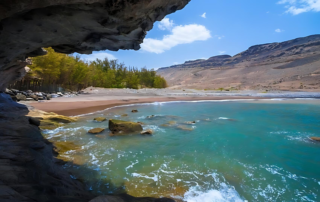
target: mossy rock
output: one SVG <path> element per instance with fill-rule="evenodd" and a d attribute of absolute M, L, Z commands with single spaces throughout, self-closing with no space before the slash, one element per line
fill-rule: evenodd
<path fill-rule="evenodd" d="M 89 130 L 88 133 L 93 134 L 98 134 L 104 131 L 106 129 L 100 128 L 96 128 Z"/>
<path fill-rule="evenodd" d="M 45 130 L 53 130 L 64 125 L 65 124 L 54 122 L 55 121 L 45 120 L 40 120 L 40 129 Z"/>
<path fill-rule="evenodd" d="M 113 133 L 120 133 L 118 132 L 130 133 L 141 132 L 143 130 L 141 125 L 138 123 L 125 121 L 119 120 L 115 120 L 111 119 L 110 121 L 109 119 L 109 130 Z"/>
<path fill-rule="evenodd" d="M 94 118 L 94 121 L 101 122 L 103 122 L 107 120 L 106 118 L 102 117 L 98 117 Z"/>
<path fill-rule="evenodd" d="M 123 117 L 127 117 L 129 115 L 127 114 L 122 114 L 121 116 Z"/>
<path fill-rule="evenodd" d="M 64 153 L 71 150 L 80 150 L 81 148 L 81 146 L 77 145 L 72 142 L 68 141 L 64 142 L 55 142 L 53 143 L 54 147 L 54 150 L 59 153 Z"/>
<path fill-rule="evenodd" d="M 132 113 L 138 113 L 138 110 L 134 109 L 133 111 L 132 109 Z"/>
<path fill-rule="evenodd" d="M 51 115 L 43 117 L 45 119 L 43 120 L 48 120 L 61 123 L 69 123 L 77 121 L 77 119 L 76 118 L 66 117 L 68 116 L 56 115 Z"/>

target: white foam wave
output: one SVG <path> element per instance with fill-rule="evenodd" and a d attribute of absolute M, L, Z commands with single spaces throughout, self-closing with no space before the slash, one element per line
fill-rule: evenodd
<path fill-rule="evenodd" d="M 150 179 L 156 182 L 157 180 L 158 182 L 158 175 L 154 174 L 154 176 L 152 177 L 146 176 L 148 175 L 144 175 L 137 173 L 132 173 L 131 175 L 134 177 L 143 178 Z"/>
<path fill-rule="evenodd" d="M 241 198 L 234 188 L 223 183 L 222 182 L 220 190 L 215 190 L 201 191 L 199 187 L 192 187 L 189 191 L 185 193 L 184 198 L 185 201 L 190 202 L 242 202 L 247 201 L 242 199 Z"/>
<path fill-rule="evenodd" d="M 224 120 L 228 120 L 230 118 L 224 117 L 220 117 L 217 119 Z"/>

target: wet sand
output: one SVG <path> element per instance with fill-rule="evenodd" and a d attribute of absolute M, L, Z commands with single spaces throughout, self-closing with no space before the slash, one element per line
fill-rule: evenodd
<path fill-rule="evenodd" d="M 40 110 L 48 112 L 54 112 L 62 115 L 69 116 L 75 116 L 90 113 L 112 107 L 117 106 L 132 104 L 145 103 L 162 102 L 173 101 L 188 101 L 211 100 L 224 100 L 247 99 L 269 99 L 271 98 L 251 97 L 234 97 L 226 96 L 224 97 L 150 97 L 146 98 L 136 97 L 119 97 L 116 100 L 113 96 L 110 100 L 84 100 L 80 97 L 79 99 L 75 98 L 68 100 L 68 98 L 64 98 L 63 100 L 55 99 L 49 101 L 36 103 L 36 102 L 28 104 Z"/>

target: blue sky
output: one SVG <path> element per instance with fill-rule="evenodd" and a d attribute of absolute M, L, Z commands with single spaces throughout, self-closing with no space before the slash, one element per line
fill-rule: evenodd
<path fill-rule="evenodd" d="M 167 16 L 162 22 L 156 22 L 153 29 L 149 31 L 140 51 L 127 50 L 94 52 L 92 55 L 82 55 L 82 58 L 86 60 L 102 59 L 106 57 L 124 62 L 128 66 L 155 68 L 164 67 L 182 63 L 188 60 L 200 59 L 204 59 L 221 54 L 228 54 L 232 56 L 247 49 L 253 45 L 276 42 L 280 42 L 300 37 L 316 34 L 320 34 L 320 0 L 193 0 L 182 10 Z"/>

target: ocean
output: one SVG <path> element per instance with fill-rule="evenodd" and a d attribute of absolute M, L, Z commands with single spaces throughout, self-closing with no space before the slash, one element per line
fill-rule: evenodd
<path fill-rule="evenodd" d="M 320 137 L 320 100 L 274 100 L 242 100 L 175 102 L 170 102 L 134 105 L 116 107 L 85 115 L 80 116 L 79 121 L 54 130 L 44 130 L 42 134 L 52 142 L 72 142 L 79 147 L 60 153 L 60 158 L 72 161 L 64 166 L 72 173 L 70 177 L 83 181 L 92 192 L 100 194 L 110 194 L 127 193 L 134 196 L 171 197 L 179 201 L 195 202 L 254 201 L 320 201 L 320 142 L 314 142 L 308 138 L 313 137 Z M 151 136 L 135 134 L 116 136 L 110 136 L 108 130 L 98 135 L 91 135 L 86 132 L 95 127 L 108 128 L 108 121 L 100 123 L 94 122 L 93 118 L 102 116 L 106 118 L 142 122 L 144 129 L 152 129 L 155 133 Z M 132 109 L 137 109 L 139 113 L 131 113 Z"/>

